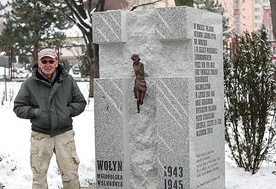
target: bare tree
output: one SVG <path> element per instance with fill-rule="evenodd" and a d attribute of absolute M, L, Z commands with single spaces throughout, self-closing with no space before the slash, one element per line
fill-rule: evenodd
<path fill-rule="evenodd" d="M 93 85 L 93 81 L 96 73 L 96 77 L 98 75 L 96 71 L 95 73 L 95 68 L 98 67 L 98 45 L 94 45 L 93 43 L 92 34 L 92 21 L 91 14 L 94 12 L 99 11 L 103 11 L 104 9 L 105 4 L 105 0 L 99 0 L 95 3 L 94 1 L 90 0 L 85 1 L 81 0 L 63 0 L 65 1 L 52 0 L 51 2 L 51 6 L 61 11 L 66 17 L 68 19 L 74 23 L 79 28 L 82 33 L 86 45 L 87 53 L 87 54 L 89 58 L 88 60 L 90 65 L 90 82 L 89 97 L 93 97 L 94 90 Z M 65 11 L 65 9 L 69 9 L 69 11 Z"/>

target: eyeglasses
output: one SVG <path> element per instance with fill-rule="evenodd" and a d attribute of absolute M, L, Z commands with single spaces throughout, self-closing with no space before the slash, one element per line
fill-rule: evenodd
<path fill-rule="evenodd" d="M 57 61 L 55 60 L 40 60 L 42 64 L 47 64 L 49 62 L 51 64 L 53 64 Z"/>

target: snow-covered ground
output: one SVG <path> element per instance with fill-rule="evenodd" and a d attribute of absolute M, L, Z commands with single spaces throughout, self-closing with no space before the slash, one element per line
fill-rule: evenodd
<path fill-rule="evenodd" d="M 30 122 L 16 117 L 12 110 L 13 106 L 13 99 L 17 93 L 22 82 L 8 82 L 6 84 L 8 93 L 6 98 L 4 95 L 4 103 L 0 105 L 0 118 L 1 122 L 0 127 L 0 181 L 5 187 L 5 189 L 26 189 L 31 188 L 32 175 L 29 164 L 30 132 L 31 134 Z M 76 134 L 75 137 L 77 147 L 77 151 L 81 162 L 79 171 L 81 183 L 82 186 L 87 186 L 91 183 L 95 182 L 95 163 L 94 122 L 93 99 L 88 99 L 88 92 L 89 82 L 77 82 L 80 88 L 89 103 L 84 112 L 79 116 L 74 118 L 74 129 Z M 271 173 L 276 170 L 276 166 L 272 163 L 264 162 L 262 167 L 256 175 L 252 175 L 240 168 L 237 168 L 234 162 L 228 157 L 228 153 L 226 152 L 225 166 L 226 170 L 226 189 L 276 189 L 276 175 Z M 55 158 L 53 155 L 48 174 L 48 179 L 49 189 L 57 189 L 62 187 L 61 178 L 58 172 L 57 166 L 55 162 Z M 5 89 L 5 82 L 0 82 L 0 97 L 1 103 L 3 98 L 3 92 Z"/>
<path fill-rule="evenodd" d="M 7 101 L 4 101 L 4 105 L 0 105 L 0 122 L 1 120 L 0 129 L 0 181 L 5 187 L 5 189 L 26 189 L 31 188 L 32 175 L 29 163 L 29 159 L 30 137 L 31 129 L 29 120 L 17 118 L 12 110 L 13 104 L 10 100 L 10 96 L 16 96 L 22 82 L 11 82 L 6 83 L 8 92 L 7 97 Z M 93 99 L 88 99 L 88 92 L 89 82 L 78 82 L 80 88 L 87 100 L 90 101 L 84 112 L 73 119 L 73 123 L 75 132 L 75 139 L 77 147 L 77 152 L 81 161 L 79 171 L 81 183 L 82 186 L 88 186 L 90 183 L 95 182 L 94 158 L 95 154 L 94 139 L 94 129 L 93 125 L 94 121 L 93 103 Z M 49 189 L 58 189 L 58 186 L 62 186 L 61 182 L 61 178 L 58 174 L 58 169 L 55 160 L 55 156 L 53 156 L 48 173 L 48 179 Z M 0 98 L 2 103 L 3 93 L 5 86 L 5 82 L 0 82 Z M 6 100 L 5 95 L 4 98 Z"/>

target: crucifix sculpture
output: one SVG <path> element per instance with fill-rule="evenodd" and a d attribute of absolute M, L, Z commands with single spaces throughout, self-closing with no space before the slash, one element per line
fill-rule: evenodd
<path fill-rule="evenodd" d="M 135 73 L 136 79 L 135 77 L 134 91 L 134 95 L 137 100 L 137 113 L 140 113 L 140 105 L 144 104 L 143 103 L 143 101 L 147 87 L 146 86 L 146 82 L 144 76 L 144 67 L 143 63 L 140 62 L 140 58 L 138 54 L 133 54 L 131 57 L 131 58 L 133 61 L 133 68 Z"/>

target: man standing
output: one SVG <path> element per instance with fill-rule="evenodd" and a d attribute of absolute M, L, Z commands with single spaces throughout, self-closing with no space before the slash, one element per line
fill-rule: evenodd
<path fill-rule="evenodd" d="M 38 54 L 38 62 L 33 66 L 32 75 L 22 85 L 14 101 L 14 111 L 18 117 L 25 119 L 30 119 L 32 128 L 31 137 L 30 162 L 33 175 L 33 180 L 32 189 L 47 189 L 47 173 L 52 155 L 55 153 L 57 163 L 61 174 L 64 189 L 79 189 L 80 185 L 78 173 L 79 160 L 76 151 L 74 139 L 74 133 L 72 123 L 72 117 L 79 115 L 84 111 L 86 104 L 85 100 L 74 79 L 65 70 L 59 63 L 56 52 L 52 49 L 42 49 Z"/>

